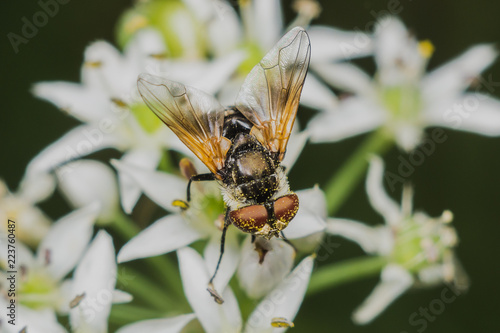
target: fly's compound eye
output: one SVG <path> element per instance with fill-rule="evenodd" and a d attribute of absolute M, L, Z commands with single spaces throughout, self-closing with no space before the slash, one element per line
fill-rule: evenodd
<path fill-rule="evenodd" d="M 229 217 L 231 221 L 236 227 L 245 232 L 254 233 L 260 231 L 266 224 L 268 219 L 268 215 L 266 209 L 263 205 L 253 205 L 234 210 L 229 213 Z"/>
<path fill-rule="evenodd" d="M 277 199 L 274 204 L 274 208 L 276 219 L 286 224 L 288 224 L 295 216 L 299 208 L 299 200 L 297 194 L 291 194 L 284 196 Z"/>

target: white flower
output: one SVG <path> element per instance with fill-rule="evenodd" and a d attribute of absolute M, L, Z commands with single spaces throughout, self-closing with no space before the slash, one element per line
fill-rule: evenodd
<path fill-rule="evenodd" d="M 99 231 L 75 270 L 72 282 L 70 294 L 73 303 L 70 312 L 70 322 L 74 333 L 106 333 L 108 325 L 108 317 L 110 313 L 112 304 L 127 302 L 131 300 L 131 296 L 115 289 L 117 274 L 117 267 L 115 259 L 115 254 L 112 237 L 103 230 Z"/>
<path fill-rule="evenodd" d="M 292 240 L 295 247 L 299 250 L 306 253 L 314 251 L 323 238 L 326 226 L 327 214 L 326 199 L 324 193 L 318 186 L 315 186 L 310 189 L 300 190 L 296 192 L 299 198 L 299 203 L 300 207 L 293 221 L 298 221 L 297 223 L 293 222 L 289 224 L 287 228 L 283 232 L 286 238 Z"/>
<path fill-rule="evenodd" d="M 306 27 L 317 14 L 312 12 L 303 6 L 296 7 L 299 13 L 297 19 L 286 29 L 283 24 L 283 17 L 280 0 L 256 0 L 244 2 L 240 5 L 240 20 L 237 14 L 229 3 L 223 0 L 185 0 L 186 5 L 190 8 L 200 21 L 204 22 L 207 26 L 206 30 L 212 51 L 217 55 L 240 49 L 246 50 L 247 57 L 241 64 L 237 75 L 224 85 L 218 96 L 223 105 L 233 105 L 242 83 L 248 73 L 274 45 L 286 31 L 299 24 Z M 333 108 L 337 101 L 334 93 L 311 73 L 309 73 L 302 91 L 301 104 L 314 108 Z M 343 55 L 339 55 L 338 59 L 343 58 Z M 317 43 L 318 47 L 323 44 Z M 312 56 L 314 60 L 314 50 Z"/>
<path fill-rule="evenodd" d="M 430 126 L 442 126 L 492 136 L 500 136 L 500 101 L 478 92 L 466 91 L 483 70 L 490 66 L 497 56 L 493 46 L 484 44 L 473 47 L 457 58 L 425 75 L 425 68 L 433 50 L 432 44 L 428 41 L 418 42 L 397 18 L 390 17 L 379 20 L 374 33 L 374 56 L 377 66 L 377 72 L 374 79 L 354 65 L 349 63 L 313 62 L 310 67 L 329 84 L 353 95 L 342 100 L 336 109 L 325 111 L 312 120 L 309 127 L 314 142 L 335 141 L 382 127 L 393 136 L 399 146 L 406 150 L 414 149 L 421 141 L 424 128 Z"/>
<path fill-rule="evenodd" d="M 118 187 L 116 176 L 112 169 L 103 163 L 93 160 L 81 159 L 64 165 L 56 170 L 58 185 L 62 193 L 75 208 L 84 207 L 94 202 L 98 202 L 100 206 L 100 210 L 98 220 L 102 222 L 111 222 L 119 210 Z"/>
<path fill-rule="evenodd" d="M 5 221 L 0 228 L 0 238 L 6 235 L 7 220 L 9 219 L 16 222 L 16 235 L 17 239 L 31 246 L 36 246 L 48 231 L 52 220 L 42 212 L 35 204 L 42 201 L 52 194 L 55 184 L 54 177 L 49 174 L 41 174 L 34 177 L 28 177 L 25 175 L 21 181 L 17 192 L 10 192 L 6 183 L 0 180 L 0 217 L 2 221 Z"/>
<path fill-rule="evenodd" d="M 197 182 L 192 184 L 190 208 L 182 212 L 178 207 L 171 206 L 173 201 L 186 198 L 187 179 L 161 172 L 144 170 L 115 160 L 111 163 L 119 170 L 130 175 L 146 195 L 171 214 L 159 219 L 124 245 L 118 254 L 118 262 L 124 262 L 140 258 L 159 255 L 179 249 L 201 239 L 209 239 L 204 254 L 208 264 L 214 273 L 220 252 L 220 242 L 224 213 L 224 204 L 217 182 Z M 229 228 L 226 237 L 224 256 L 214 284 L 217 290 L 222 290 L 231 278 L 239 264 L 242 277 L 242 285 L 252 297 L 260 297 L 278 284 L 283 276 L 290 272 L 295 254 L 289 245 L 280 240 L 274 240 L 263 263 L 259 264 L 253 246 L 247 245 L 242 251 L 236 237 L 241 233 L 235 228 Z M 301 244 L 307 240 L 308 248 L 315 247 L 321 239 L 325 227 L 326 209 L 323 193 L 316 187 L 311 190 L 296 191 L 301 207 L 297 215 L 285 230 L 285 234 L 288 239 L 297 239 L 297 246 L 301 249 Z M 288 153 L 292 156 L 287 160 L 290 167 L 304 144 L 303 134 L 291 136 Z M 282 249 L 285 249 L 285 265 L 274 265 Z M 264 274 L 269 278 L 266 284 L 255 284 Z M 248 266 L 260 265 L 260 269 L 248 270 Z"/>
<path fill-rule="evenodd" d="M 195 318 L 195 314 L 186 314 L 168 318 L 154 319 L 141 321 L 127 325 L 123 327 L 116 331 L 116 333 L 134 333 L 138 332 L 159 333 L 177 333 L 181 332 L 186 325 Z"/>
<path fill-rule="evenodd" d="M 102 41 L 91 44 L 85 51 L 81 84 L 65 82 L 44 82 L 36 84 L 33 90 L 35 95 L 51 102 L 77 119 L 83 122 L 44 150 L 29 164 L 27 173 L 36 175 L 41 172 L 46 172 L 62 164 L 105 148 L 114 148 L 124 152 L 122 159 L 127 162 L 151 170 L 155 169 L 165 148 L 174 148 L 179 146 L 178 141 L 147 107 L 139 96 L 136 85 L 137 76 L 143 72 L 148 72 L 193 85 L 199 88 L 215 93 L 237 67 L 242 58 L 242 53 L 232 53 L 212 61 L 181 61 L 169 60 L 165 58 L 166 49 L 161 38 L 155 31 L 143 30 L 127 46 L 123 55 L 111 45 Z M 122 204 L 126 212 L 131 212 L 141 193 L 127 175 L 119 175 Z"/>
<path fill-rule="evenodd" d="M 265 295 L 283 280 L 283 279 L 292 269 L 295 257 L 295 249 L 290 245 L 283 241 L 276 238 L 269 240 L 259 237 L 252 244 L 251 237 L 247 237 L 243 245 L 242 251 L 242 255 L 237 274 L 239 283 L 243 290 L 245 290 L 249 297 L 257 299 Z"/>
<path fill-rule="evenodd" d="M 75 211 L 65 216 L 54 223 L 47 234 L 41 242 L 35 256 L 21 242 L 16 242 L 17 260 L 15 265 L 19 273 L 17 288 L 19 304 L 38 310 L 45 309 L 63 314 L 67 313 L 69 301 L 66 294 L 69 282 L 64 280 L 66 275 L 71 272 L 81 258 L 90 240 L 93 230 L 93 224 L 98 212 L 98 205 L 92 205 Z M 7 251 L 0 251 L 0 261 L 1 267 L 6 268 L 8 263 Z M 6 273 L 2 272 L 2 279 Z"/>
<path fill-rule="evenodd" d="M 255 308 L 244 325 L 237 301 L 230 287 L 226 285 L 221 294 L 225 301 L 223 304 L 217 304 L 206 290 L 206 284 L 212 273 L 210 264 L 205 260 L 194 250 L 190 248 L 183 248 L 178 251 L 179 265 L 185 294 L 195 314 L 189 314 L 168 318 L 147 320 L 131 324 L 119 329 L 117 333 L 148 332 L 152 333 L 175 332 L 180 332 L 192 319 L 197 318 L 206 333 L 221 332 L 227 333 L 236 332 L 282 332 L 287 328 L 276 328 L 272 326 L 273 322 L 287 323 L 293 326 L 293 321 L 303 300 L 313 267 L 313 257 L 309 256 L 299 263 L 291 273 L 286 275 L 278 286 L 264 297 Z"/>
<path fill-rule="evenodd" d="M 452 219 L 452 213 L 444 210 L 442 216 L 435 218 L 430 217 L 422 212 L 412 212 L 412 195 L 410 187 L 404 188 L 401 208 L 388 196 L 383 187 L 383 176 L 384 168 L 382 160 L 378 157 L 373 157 L 371 161 L 366 184 L 368 196 L 371 204 L 385 219 L 385 225 L 373 227 L 355 221 L 331 218 L 327 223 L 327 232 L 333 234 L 342 236 L 357 242 L 367 253 L 382 256 L 387 259 L 387 264 L 381 274 L 381 280 L 369 296 L 355 312 L 353 316 L 355 322 L 365 324 L 371 321 L 403 293 L 415 284 L 428 285 L 445 282 L 454 282 L 458 288 L 467 288 L 466 275 L 461 271 L 452 249 L 457 245 L 458 241 L 455 229 L 449 225 Z"/>

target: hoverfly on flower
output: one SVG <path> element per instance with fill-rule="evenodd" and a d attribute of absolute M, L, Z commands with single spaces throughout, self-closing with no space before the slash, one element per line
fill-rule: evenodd
<path fill-rule="evenodd" d="M 299 207 L 298 196 L 290 190 L 284 169 L 281 165 L 296 116 L 300 97 L 310 60 L 310 40 L 304 28 L 296 27 L 287 33 L 252 70 L 244 81 L 234 106 L 225 108 L 212 96 L 196 89 L 167 79 L 147 74 L 140 75 L 138 82 L 139 92 L 148 106 L 209 169 L 210 173 L 195 175 L 190 178 L 187 189 L 187 202 L 190 202 L 190 186 L 193 181 L 218 181 L 226 206 L 219 261 L 209 284 L 211 286 L 222 258 L 227 227 L 232 224 L 244 232 L 269 239 L 273 237 L 284 237 L 282 232 L 296 215 Z M 213 288 L 209 287 L 210 292 L 218 302 L 223 302 Z"/>

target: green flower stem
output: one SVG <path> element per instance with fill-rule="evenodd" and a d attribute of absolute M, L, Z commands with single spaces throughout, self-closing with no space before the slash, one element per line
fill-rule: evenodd
<path fill-rule="evenodd" d="M 308 296 L 325 290 L 334 287 L 357 280 L 379 274 L 384 266 L 388 263 L 386 257 L 368 256 L 366 257 L 356 258 L 343 261 L 343 262 L 332 264 L 318 268 L 313 274 L 311 278 L 307 292 Z"/>
<path fill-rule="evenodd" d="M 166 313 L 159 311 L 148 309 L 144 307 L 137 306 L 128 304 L 118 304 L 113 306 L 109 318 L 109 322 L 115 324 L 124 325 L 133 322 L 144 320 L 165 317 Z"/>
<path fill-rule="evenodd" d="M 392 146 L 393 142 L 390 136 L 383 130 L 378 130 L 367 138 L 350 158 L 344 164 L 338 172 L 330 179 L 325 188 L 326 201 L 329 214 L 333 216 L 357 185 L 363 176 L 368 164 L 368 159 L 371 154 L 383 154 Z"/>
<path fill-rule="evenodd" d="M 129 268 L 120 267 L 117 279 L 118 281 L 119 287 L 124 289 L 128 292 L 132 293 L 134 297 L 142 300 L 160 310 L 168 311 L 169 310 L 174 310 L 179 307 L 176 305 L 177 301 L 168 293 L 163 289 L 157 286 L 138 272 Z"/>
<path fill-rule="evenodd" d="M 182 288 L 182 283 L 178 271 L 177 266 L 165 256 L 155 256 L 157 257 L 146 258 L 144 261 L 151 267 L 158 277 L 158 280 L 162 282 L 167 282 L 170 290 L 174 294 L 176 298 L 185 299 Z M 139 233 L 140 229 L 129 217 L 121 213 L 115 215 L 114 224 L 111 224 L 117 232 L 128 240 L 130 239 Z"/>

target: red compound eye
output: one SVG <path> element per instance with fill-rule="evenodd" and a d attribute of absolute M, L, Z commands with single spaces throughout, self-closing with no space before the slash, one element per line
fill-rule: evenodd
<path fill-rule="evenodd" d="M 250 206 L 244 207 L 243 208 L 232 211 L 228 214 L 231 221 L 236 227 L 245 232 L 252 233 L 260 231 L 266 224 L 268 217 L 266 209 L 263 205 L 254 205 Z"/>
<path fill-rule="evenodd" d="M 297 212 L 299 207 L 299 202 L 297 194 L 291 194 L 279 198 L 275 201 L 274 205 L 274 209 L 276 217 L 279 221 L 284 222 L 288 224 L 295 216 Z"/>

